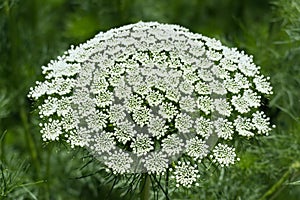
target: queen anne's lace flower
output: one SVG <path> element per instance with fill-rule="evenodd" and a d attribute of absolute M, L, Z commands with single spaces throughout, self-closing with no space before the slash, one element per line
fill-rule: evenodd
<path fill-rule="evenodd" d="M 209 147 L 204 140 L 197 138 L 199 137 L 195 137 L 187 141 L 186 146 L 186 150 L 185 150 L 187 154 L 195 160 L 201 159 L 205 157 L 206 157 L 209 152 L 208 147 L 209 149 Z"/>
<path fill-rule="evenodd" d="M 151 117 L 150 110 L 150 109 L 143 106 L 139 107 L 141 108 L 135 109 L 132 113 L 132 117 L 135 122 L 142 127 L 143 126 L 148 123 Z"/>
<path fill-rule="evenodd" d="M 122 105 L 118 104 L 115 104 L 111 106 L 109 112 L 109 118 L 110 122 L 118 124 L 123 122 L 124 121 L 126 116 L 125 109 Z"/>
<path fill-rule="evenodd" d="M 193 126 L 193 122 L 190 116 L 184 113 L 179 113 L 181 114 L 178 114 L 175 120 L 175 126 L 178 130 L 179 132 L 184 133 L 188 133 L 192 127 Z"/>
<path fill-rule="evenodd" d="M 135 152 L 137 156 L 145 155 L 149 152 L 155 148 L 153 146 L 154 142 L 149 137 L 143 134 L 138 134 L 133 140 L 133 141 L 130 146 L 133 150 L 134 154 Z"/>
<path fill-rule="evenodd" d="M 47 116 L 45 117 L 50 116 L 53 114 L 57 111 L 58 103 L 58 99 L 54 97 L 55 98 L 49 97 L 43 102 L 45 103 L 41 106 L 39 106 L 40 111 L 39 114 L 42 117 Z"/>
<path fill-rule="evenodd" d="M 62 130 L 62 128 L 60 122 L 57 120 L 52 120 L 50 117 L 49 122 L 49 123 L 40 124 L 43 128 L 42 127 L 41 132 L 43 135 L 43 139 L 44 141 L 51 140 L 59 140 L 59 136 L 63 133 Z"/>
<path fill-rule="evenodd" d="M 196 107 L 196 100 L 195 102 L 194 98 L 187 96 L 183 96 L 179 102 L 180 104 L 180 108 L 185 111 L 188 112 L 194 112 Z"/>
<path fill-rule="evenodd" d="M 251 124 L 251 119 L 245 117 L 237 116 L 237 117 L 234 121 L 234 125 L 238 134 L 242 136 L 246 136 L 249 137 L 254 136 L 254 134 L 251 130 L 254 128 L 252 122 Z"/>
<path fill-rule="evenodd" d="M 137 133 L 136 129 L 135 131 L 134 128 L 134 124 L 133 124 L 127 120 L 121 121 L 123 122 L 118 123 L 118 127 L 116 127 L 114 132 L 113 133 L 113 134 L 116 138 L 118 142 L 125 144 L 129 141 L 131 141 L 133 138 Z"/>
<path fill-rule="evenodd" d="M 205 113 L 207 115 L 209 115 L 213 109 L 212 105 L 212 101 L 210 97 L 208 96 L 201 96 L 199 97 L 198 97 L 197 101 L 197 105 L 198 109 Z"/>
<path fill-rule="evenodd" d="M 178 110 L 172 103 L 168 102 L 164 103 L 162 103 L 159 108 L 159 113 L 161 116 L 169 121 L 170 121 L 178 114 Z"/>
<path fill-rule="evenodd" d="M 111 169 L 113 173 L 118 174 L 116 173 L 122 174 L 126 173 L 130 173 L 131 166 L 133 162 L 133 160 L 128 153 L 124 152 L 121 150 L 120 150 L 116 152 L 111 152 L 108 157 L 104 157 L 105 162 L 104 163 Z"/>
<path fill-rule="evenodd" d="M 222 138 L 226 140 L 228 139 L 231 140 L 233 139 L 233 134 L 234 132 L 232 122 L 231 122 L 226 119 L 222 118 L 219 118 L 215 121 L 214 122 L 215 132 L 217 133 L 218 137 Z"/>
<path fill-rule="evenodd" d="M 151 118 L 149 123 L 148 126 L 148 131 L 153 137 L 157 137 L 159 139 L 166 134 L 168 126 L 167 128 L 166 124 L 166 120 L 158 116 Z"/>
<path fill-rule="evenodd" d="M 168 154 L 170 156 L 178 154 L 183 151 L 182 150 L 183 146 L 184 146 L 183 139 L 182 139 L 178 136 L 174 134 L 170 135 L 168 135 L 167 138 L 163 139 L 162 142 L 162 150 Z"/>
<path fill-rule="evenodd" d="M 166 155 L 161 152 L 151 152 L 150 154 L 145 157 L 142 161 L 144 164 L 149 174 L 164 174 L 166 171 L 168 167 L 168 162 L 167 155 Z"/>
<path fill-rule="evenodd" d="M 213 148 L 213 154 L 209 156 L 212 158 L 213 158 L 213 162 L 217 162 L 218 163 L 222 166 L 229 166 L 230 164 L 234 164 L 236 160 L 239 160 L 239 158 L 236 158 L 235 148 L 231 147 L 227 146 L 229 145 L 219 143 L 215 148 L 214 150 Z"/>
<path fill-rule="evenodd" d="M 170 177 L 173 179 L 175 179 L 176 183 L 176 187 L 184 186 L 185 187 L 191 187 L 197 180 L 200 177 L 199 172 L 197 168 L 197 165 L 193 165 L 189 162 L 184 162 L 178 161 L 177 164 L 176 166 L 175 164 L 174 175 Z M 196 183 L 197 187 L 199 184 Z"/>
<path fill-rule="evenodd" d="M 162 103 L 163 99 L 164 101 L 164 97 L 161 93 L 157 91 L 150 91 L 146 97 L 146 99 L 150 106 L 157 106 Z"/>
<path fill-rule="evenodd" d="M 200 81 L 196 83 L 195 88 L 195 90 L 198 94 L 203 95 L 207 95 L 211 93 L 210 90 L 209 86 L 204 82 L 203 83 L 200 79 Z"/>
<path fill-rule="evenodd" d="M 202 117 L 197 118 L 194 125 L 195 131 L 196 129 L 196 134 L 202 137 L 203 138 L 207 139 L 212 133 L 213 131 L 213 125 L 211 121 L 210 120 L 210 119 L 205 118 L 201 116 Z"/>
<path fill-rule="evenodd" d="M 271 87 L 269 82 L 267 81 L 271 78 L 267 77 L 262 76 L 264 75 L 258 75 L 260 76 L 256 76 L 253 80 L 253 81 L 255 85 L 257 90 L 262 93 L 268 94 L 272 94 L 272 87 Z"/>
<path fill-rule="evenodd" d="M 222 143 L 237 139 L 237 135 L 249 137 L 270 132 L 270 119 L 259 109 L 261 105 L 261 96 L 273 94 L 268 78 L 260 74 L 259 67 L 253 63 L 253 58 L 236 49 L 223 46 L 220 41 L 190 32 L 183 27 L 153 22 L 139 22 L 99 34 L 77 47 L 73 46 L 61 56 L 41 68 L 46 80 L 42 82 L 36 82 L 36 86 L 30 89 L 29 97 L 40 102 L 38 112 L 43 121 L 40 125 L 43 140 L 48 141 L 64 140 L 72 147 L 77 146 L 87 148 L 98 158 L 103 161 L 109 171 L 118 174 L 145 172 L 152 174 L 163 174 L 170 170 L 177 186 L 191 187 L 196 182 L 199 176 L 198 166 L 190 163 L 197 163 L 208 157 L 221 166 L 228 166 L 238 160 L 235 152 L 235 148 Z M 220 138 L 218 145 L 212 143 Z"/>
<path fill-rule="evenodd" d="M 230 102 L 225 101 L 227 100 L 223 98 L 221 99 L 215 99 L 213 103 L 214 109 L 220 114 L 226 116 L 230 116 L 232 109 L 229 103 Z"/>
<path fill-rule="evenodd" d="M 109 152 L 113 149 L 115 149 L 115 143 L 114 138 L 113 138 L 111 133 L 108 133 L 104 131 L 105 132 L 99 133 L 94 135 L 92 141 L 89 146 L 90 146 L 90 149 L 94 151 L 103 153 L 104 152 Z"/>
<path fill-rule="evenodd" d="M 87 116 L 85 121 L 89 130 L 97 132 L 101 131 L 106 125 L 108 116 L 100 111 L 95 111 L 95 113 L 93 113 Z"/>
<path fill-rule="evenodd" d="M 269 123 L 270 118 L 265 115 L 262 111 L 258 111 L 252 114 L 253 117 L 252 120 L 253 125 L 257 130 L 259 134 L 268 134 L 271 129 L 269 125 L 270 125 L 270 121 Z"/>

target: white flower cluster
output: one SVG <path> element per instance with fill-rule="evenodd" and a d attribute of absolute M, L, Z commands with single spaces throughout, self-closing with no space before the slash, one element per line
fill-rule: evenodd
<path fill-rule="evenodd" d="M 237 135 L 251 137 L 257 134 L 268 134 L 270 130 L 269 118 L 262 112 L 258 111 L 261 104 L 261 96 L 273 94 L 268 78 L 260 74 L 259 67 L 253 64 L 253 58 L 236 49 L 223 46 L 220 41 L 190 32 L 183 27 L 153 22 L 140 22 L 97 34 L 93 39 L 76 47 L 72 46 L 64 55 L 42 67 L 46 81 L 36 83 L 35 87 L 30 89 L 29 97 L 43 103 L 38 107 L 40 118 L 44 121 L 40 125 L 44 141 L 65 140 L 73 147 L 78 146 L 87 148 L 104 163 L 109 171 L 118 174 L 146 171 L 152 174 L 163 174 L 170 168 L 177 185 L 189 187 L 196 182 L 199 174 L 197 163 L 208 157 L 221 166 L 228 166 L 238 160 L 234 147 L 229 146 Z M 219 138 L 218 144 L 208 142 L 212 138 Z M 176 161 L 183 155 L 181 161 Z"/>
<path fill-rule="evenodd" d="M 175 165 L 174 175 L 171 176 L 171 179 L 175 179 L 176 183 L 176 187 L 184 186 L 185 187 L 191 187 L 197 180 L 200 177 L 199 172 L 197 169 L 197 165 L 192 165 L 188 160 L 185 164 L 185 162 L 178 161 L 176 167 Z M 197 184 L 196 182 L 196 186 L 199 186 L 198 182 Z M 173 171 L 172 169 L 171 171 Z"/>

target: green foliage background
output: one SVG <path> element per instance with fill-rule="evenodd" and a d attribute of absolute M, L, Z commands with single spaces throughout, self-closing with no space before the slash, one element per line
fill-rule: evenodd
<path fill-rule="evenodd" d="M 278 125 L 270 136 L 247 141 L 240 145 L 240 163 L 227 169 L 204 172 L 203 181 L 200 188 L 187 191 L 174 191 L 171 195 L 172 199 L 287 199 L 300 199 L 300 126 L 299 122 L 300 110 L 300 0 L 137 0 L 15 0 L 0 0 L 0 152 L 0 199 L 103 199 L 109 192 L 112 183 L 106 183 L 107 178 L 101 173 L 89 176 L 98 170 L 96 161 L 84 167 L 89 161 L 84 150 L 71 150 L 62 144 L 46 144 L 42 142 L 38 127 L 38 118 L 33 112 L 32 103 L 26 96 L 34 81 L 42 79 L 40 66 L 45 65 L 52 59 L 61 54 L 72 44 L 78 44 L 92 37 L 98 32 L 122 25 L 140 21 L 154 21 L 179 24 L 195 32 L 220 39 L 225 45 L 235 47 L 254 55 L 255 63 L 261 66 L 264 74 L 270 76 L 274 90 L 274 94 L 269 102 L 265 102 L 264 108 L 271 118 L 273 124 Z M 118 199 L 122 190 L 113 190 L 110 199 Z"/>

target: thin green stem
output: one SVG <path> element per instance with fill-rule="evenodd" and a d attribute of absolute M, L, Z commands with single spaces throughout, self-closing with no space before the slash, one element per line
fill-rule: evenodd
<path fill-rule="evenodd" d="M 11 189 L 7 191 L 7 194 L 11 192 L 17 188 L 30 186 L 40 184 L 45 182 L 43 181 L 38 181 L 36 182 L 23 184 L 17 185 L 11 188 L 9 188 Z"/>
<path fill-rule="evenodd" d="M 300 168 L 300 163 L 298 162 L 294 162 L 289 168 L 275 184 L 260 198 L 260 200 L 264 200 L 269 199 L 279 190 L 294 172 L 295 170 L 299 170 Z"/>
<path fill-rule="evenodd" d="M 0 137 L 0 161 L 3 162 L 5 161 L 5 152 L 3 151 L 5 151 L 4 147 L 4 143 L 5 137 L 7 131 L 4 131 Z"/>
<path fill-rule="evenodd" d="M 141 191 L 140 194 L 140 200 L 149 200 L 150 198 L 150 189 L 151 185 L 150 176 L 147 174 L 145 174 L 140 183 L 140 187 Z"/>
<path fill-rule="evenodd" d="M 20 110 L 20 115 L 25 132 L 25 138 L 28 145 L 28 147 L 31 157 L 33 163 L 36 171 L 39 176 L 39 166 L 38 153 L 37 148 L 34 141 L 29 129 L 29 126 L 27 114 L 24 108 L 22 107 Z"/>

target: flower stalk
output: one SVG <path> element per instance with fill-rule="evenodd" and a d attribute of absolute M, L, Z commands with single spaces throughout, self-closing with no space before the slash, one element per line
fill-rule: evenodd
<path fill-rule="evenodd" d="M 269 199 L 273 196 L 283 187 L 284 187 L 285 182 L 288 180 L 295 171 L 296 170 L 300 170 L 300 163 L 297 161 L 293 163 L 289 168 L 275 184 L 260 198 L 260 200 L 264 200 Z"/>
<path fill-rule="evenodd" d="M 26 112 L 23 107 L 20 112 L 20 116 L 25 130 L 25 138 L 28 145 L 28 147 L 31 157 L 34 167 L 37 173 L 38 176 L 39 174 L 40 169 L 38 157 L 37 148 L 29 129 L 28 117 Z"/>
<path fill-rule="evenodd" d="M 150 191 L 151 183 L 150 176 L 147 174 L 145 174 L 142 179 L 140 183 L 140 200 L 149 200 L 150 198 L 149 199 L 150 195 Z"/>

